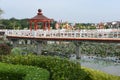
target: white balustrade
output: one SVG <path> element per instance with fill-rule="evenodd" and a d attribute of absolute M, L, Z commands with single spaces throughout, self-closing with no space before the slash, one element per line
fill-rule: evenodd
<path fill-rule="evenodd" d="M 27 37 L 44 37 L 48 38 L 46 37 L 51 38 L 55 38 L 53 37 L 60 38 L 120 38 L 120 29 L 96 29 L 92 30 L 48 30 L 50 31 L 41 30 L 33 31 L 35 30 L 29 31 L 31 30 L 0 30 L 0 32 L 4 32 L 3 31 L 6 33 L 4 34 L 8 36 L 12 36 Z"/>

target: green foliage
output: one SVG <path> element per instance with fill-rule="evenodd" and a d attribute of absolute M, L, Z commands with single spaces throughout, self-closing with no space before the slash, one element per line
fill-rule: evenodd
<path fill-rule="evenodd" d="M 100 43 L 86 42 L 82 42 L 82 45 L 80 45 L 81 53 L 88 55 L 94 55 L 102 57 L 112 56 L 115 57 L 115 56 L 120 57 L 120 45 L 119 45 L 115 43 Z"/>
<path fill-rule="evenodd" d="M 7 44 L 1 43 L 0 46 L 0 55 L 5 55 L 10 54 L 11 50 L 11 49 Z"/>
<path fill-rule="evenodd" d="M 96 29 L 96 28 L 95 24 L 91 23 L 76 23 L 75 25 L 76 29 Z"/>
<path fill-rule="evenodd" d="M 28 65 L 40 67 L 46 69 L 50 72 L 50 80 L 120 80 L 120 77 L 114 76 L 109 74 L 103 73 L 105 72 L 98 71 L 91 69 L 83 67 L 81 68 L 79 63 L 71 62 L 66 59 L 61 59 L 56 57 L 52 57 L 48 56 L 49 57 L 42 56 L 28 55 L 22 56 L 18 55 L 16 56 L 3 56 L 1 60 L 2 62 L 16 64 Z M 29 80 L 31 79 L 27 79 L 25 80 Z M 44 75 L 46 75 L 45 73 Z M 34 69 L 33 70 L 34 72 Z"/>
<path fill-rule="evenodd" d="M 66 59 L 56 58 L 58 57 L 53 57 L 47 56 L 49 57 L 42 56 L 28 55 L 22 56 L 18 55 L 20 56 L 8 56 L 2 57 L 2 62 L 10 63 L 15 64 L 29 65 L 36 66 L 47 69 L 50 73 L 50 80 L 84 80 L 85 78 L 89 78 L 89 80 L 91 80 L 88 75 L 87 73 L 86 73 L 82 70 L 81 69 L 80 64 L 71 62 Z"/>
<path fill-rule="evenodd" d="M 20 48 L 16 47 L 12 49 L 11 52 L 12 55 L 21 55 L 22 51 Z"/>
<path fill-rule="evenodd" d="M 15 65 L 10 64 L 0 63 L 0 80 L 48 80 L 49 78 L 49 72 L 48 71 L 37 67 L 29 66 Z"/>
<path fill-rule="evenodd" d="M 44 54 L 47 55 L 45 54 L 49 55 L 54 56 L 54 55 L 62 57 L 64 57 L 68 58 L 70 54 L 74 54 L 75 52 L 75 47 L 74 43 L 67 43 L 66 41 L 66 44 L 62 42 L 58 42 L 61 44 L 49 44 L 45 45 L 47 44 L 43 45 L 43 46 L 45 50 L 41 50 L 43 51 L 43 56 L 45 51 L 46 52 L 48 52 Z"/>
<path fill-rule="evenodd" d="M 120 76 L 115 76 L 108 74 L 105 73 L 98 70 L 94 70 L 89 68 L 82 67 L 83 70 L 89 74 L 90 78 L 92 78 L 92 80 L 120 80 Z"/>
<path fill-rule="evenodd" d="M 12 18 L 10 19 L 2 19 L 0 20 L 1 24 L 5 26 L 4 28 L 7 29 L 21 29 L 28 28 L 29 27 L 28 23 L 28 19 L 20 19 Z"/>
<path fill-rule="evenodd" d="M 93 55 L 101 57 L 105 57 L 109 56 L 116 57 L 120 57 L 120 45 L 117 43 L 103 43 L 89 42 L 80 42 L 83 44 L 78 44 L 79 47 L 80 45 L 80 50 L 82 54 L 89 55 Z M 66 43 L 66 44 L 61 42 L 60 44 L 51 44 L 43 45 L 43 50 L 44 48 L 43 52 L 47 52 L 49 55 L 49 52 L 51 56 L 51 53 L 57 53 L 57 56 L 65 55 L 65 57 L 69 55 L 70 54 L 74 54 L 76 49 L 75 45 L 75 41 L 74 43 L 72 42 Z M 60 52 L 60 55 L 59 54 Z"/>
<path fill-rule="evenodd" d="M 57 21 L 52 21 L 50 25 L 51 25 L 52 29 L 55 29 L 55 23 L 56 25 Z"/>

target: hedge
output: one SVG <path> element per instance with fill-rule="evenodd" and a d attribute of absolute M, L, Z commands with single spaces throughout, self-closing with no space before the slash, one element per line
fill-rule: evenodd
<path fill-rule="evenodd" d="M 16 65 L 9 64 L 5 63 L 0 63 L 0 80 L 48 80 L 49 78 L 49 72 L 47 70 L 36 67 L 30 66 Z"/>
<path fill-rule="evenodd" d="M 46 69 L 50 72 L 50 80 L 93 80 L 89 77 L 89 73 L 88 75 L 83 69 L 82 71 L 80 64 L 72 62 L 66 59 L 62 59 L 57 57 L 43 56 L 27 55 L 21 56 L 23 55 L 19 55 L 15 56 L 5 56 L 1 58 L 1 61 L 7 63 L 17 64 L 28 65 L 36 66 Z"/>

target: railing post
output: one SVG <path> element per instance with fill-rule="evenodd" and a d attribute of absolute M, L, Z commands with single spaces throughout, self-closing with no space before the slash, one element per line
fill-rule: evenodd
<path fill-rule="evenodd" d="M 76 32 L 74 32 L 74 38 L 76 38 Z"/>

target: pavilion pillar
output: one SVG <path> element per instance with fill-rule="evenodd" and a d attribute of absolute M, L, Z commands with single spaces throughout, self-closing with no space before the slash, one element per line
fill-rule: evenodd
<path fill-rule="evenodd" d="M 38 23 L 36 21 L 36 30 L 38 30 Z"/>
<path fill-rule="evenodd" d="M 37 22 L 35 22 L 34 25 L 34 29 L 36 32 L 37 28 Z"/>
<path fill-rule="evenodd" d="M 34 31 L 36 28 L 35 29 L 36 25 L 35 27 L 35 21 L 34 24 Z"/>
<path fill-rule="evenodd" d="M 44 28 L 46 31 L 47 27 L 47 22 L 45 22 L 45 26 Z"/>
<path fill-rule="evenodd" d="M 29 26 L 31 32 L 32 30 L 32 22 L 30 20 L 30 28 Z"/>
<path fill-rule="evenodd" d="M 50 30 L 50 21 L 48 21 L 48 30 Z"/>

